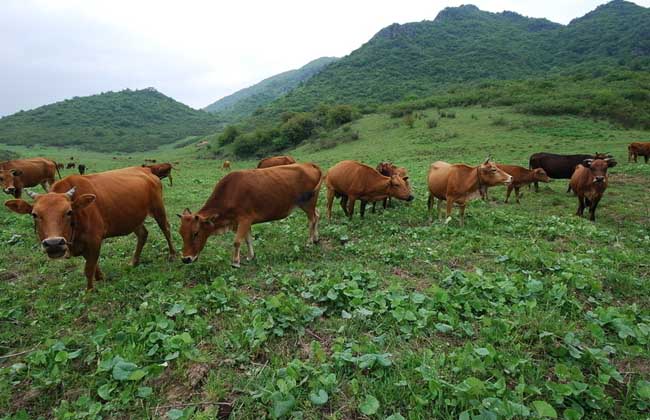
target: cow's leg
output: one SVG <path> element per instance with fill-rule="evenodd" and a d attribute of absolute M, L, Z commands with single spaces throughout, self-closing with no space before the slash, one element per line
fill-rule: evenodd
<path fill-rule="evenodd" d="M 505 203 L 508 203 L 509 197 L 510 196 L 512 191 L 514 187 L 511 183 L 509 186 L 508 184 L 506 195 Z"/>
<path fill-rule="evenodd" d="M 590 221 L 594 221 L 595 223 L 595 212 L 601 198 L 597 196 L 592 199 L 592 200 L 590 204 L 589 212 L 590 218 L 589 216 Z"/>
<path fill-rule="evenodd" d="M 307 245 L 314 244 L 318 243 L 319 239 L 318 227 L 319 215 L 318 211 L 316 207 L 316 198 L 314 200 L 301 208 L 306 214 L 308 219 L 309 233 L 309 237 Z"/>
<path fill-rule="evenodd" d="M 143 223 L 133 231 L 137 238 L 137 243 L 136 247 L 131 263 L 131 265 L 135 267 L 139 264 L 142 250 L 146 242 L 148 236 L 148 232 Z"/>
<path fill-rule="evenodd" d="M 427 201 L 427 216 L 430 223 L 432 220 L 431 210 L 432 210 L 434 198 L 432 194 L 429 194 Z"/>
<path fill-rule="evenodd" d="M 348 216 L 347 204 L 348 202 L 348 197 L 344 195 L 345 196 L 341 196 L 340 205 L 343 210 L 345 215 Z"/>
<path fill-rule="evenodd" d="M 459 203 L 460 224 L 461 228 L 462 227 L 464 226 L 464 216 L 466 204 L 464 203 Z"/>
<path fill-rule="evenodd" d="M 169 251 L 168 259 L 171 261 L 176 258 L 176 251 L 172 242 L 170 231 L 170 226 L 166 214 L 164 206 L 162 202 L 162 196 L 159 196 L 159 202 L 153 203 L 151 213 L 164 235 L 168 245 Z"/>
<path fill-rule="evenodd" d="M 13 194 L 14 198 L 19 199 L 21 198 L 22 194 L 22 188 L 18 188 L 16 187 Z"/>
<path fill-rule="evenodd" d="M 650 157 L 649 155 L 645 155 L 644 157 L 646 165 L 648 162 Z"/>
<path fill-rule="evenodd" d="M 94 289 L 94 285 L 93 281 L 96 276 L 96 274 L 99 270 L 98 263 L 99 253 L 99 249 L 94 249 L 84 254 L 85 262 L 84 273 L 87 279 L 87 291 L 90 291 Z M 100 275 L 96 280 L 100 280 L 102 276 Z"/>
<path fill-rule="evenodd" d="M 443 200 L 439 199 L 438 199 L 436 211 L 436 218 L 439 219 L 440 219 L 442 212 L 442 206 Z"/>
<path fill-rule="evenodd" d="M 354 211 L 355 202 L 357 198 L 354 196 L 348 196 L 348 202 L 347 204 L 348 216 L 351 220 L 352 219 Z"/>
<path fill-rule="evenodd" d="M 360 217 L 363 219 L 365 215 L 365 210 L 367 203 L 367 201 L 361 200 L 360 203 Z M 373 203 L 374 205 L 374 202 Z"/>
<path fill-rule="evenodd" d="M 580 195 L 578 197 L 579 205 L 576 214 L 578 216 L 582 216 L 584 212 L 585 204 L 584 200 L 584 196 Z"/>
<path fill-rule="evenodd" d="M 535 183 L 534 181 L 534 186 L 535 192 L 538 192 L 539 190 L 539 185 L 537 181 Z"/>
<path fill-rule="evenodd" d="M 248 251 L 248 255 L 247 259 L 252 261 L 255 257 L 255 255 L 253 247 L 253 241 L 252 232 L 249 228 L 248 234 L 246 236 L 246 240 Z"/>
<path fill-rule="evenodd" d="M 392 207 L 392 198 L 390 197 L 386 197 L 383 201 L 383 208 L 386 209 L 388 207 Z"/>
<path fill-rule="evenodd" d="M 449 219 L 451 218 L 451 215 L 453 208 L 454 201 L 448 198 L 447 196 L 446 209 L 446 218 Z"/>
<path fill-rule="evenodd" d="M 327 191 L 327 213 L 328 221 L 331 221 L 331 218 L 332 206 L 335 194 L 334 191 L 328 188 Z"/>
<path fill-rule="evenodd" d="M 246 240 L 250 232 L 251 222 L 246 220 L 247 221 L 240 221 L 237 227 L 234 243 L 234 247 L 231 265 L 234 268 L 240 268 L 240 249 L 242 240 Z"/>
<path fill-rule="evenodd" d="M 169 179 L 170 187 L 174 186 L 173 185 L 173 182 L 171 172 L 168 177 Z"/>
<path fill-rule="evenodd" d="M 520 204 L 520 187 L 514 187 L 515 191 L 516 201 L 516 203 Z"/>

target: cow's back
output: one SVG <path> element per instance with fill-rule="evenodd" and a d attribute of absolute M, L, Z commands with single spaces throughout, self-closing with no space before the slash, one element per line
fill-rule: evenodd
<path fill-rule="evenodd" d="M 208 201 L 201 211 L 211 210 L 219 213 L 229 214 L 236 218 L 249 218 L 256 223 L 284 218 L 290 213 L 293 208 L 307 202 L 318 193 L 322 176 L 322 172 L 317 165 L 310 163 L 300 163 L 233 172 L 225 176 L 217 185 Z"/>
<path fill-rule="evenodd" d="M 161 200 L 162 186 L 159 179 L 146 168 L 132 167 L 86 175 L 71 175 L 55 183 L 52 188 L 52 192 L 65 192 L 75 186 L 75 197 L 85 194 L 94 194 L 96 198 L 95 202 L 91 205 L 98 213 L 102 220 L 105 231 L 104 237 L 118 236 L 130 233 L 143 222 L 149 213 L 153 202 Z"/>
<path fill-rule="evenodd" d="M 371 188 L 376 186 L 383 181 L 386 177 L 382 175 L 374 168 L 356 161 L 348 160 L 339 162 L 328 171 L 327 176 L 327 181 L 328 187 L 341 194 L 349 195 L 362 196 Z"/>
<path fill-rule="evenodd" d="M 13 169 L 22 171 L 22 175 L 20 176 L 22 183 L 25 187 L 31 187 L 37 185 L 46 179 L 54 179 L 56 168 L 56 164 L 51 160 L 44 158 L 31 158 L 29 159 L 24 159 L 8 161 L 2 164 L 2 169 Z"/>
<path fill-rule="evenodd" d="M 278 156 L 268 157 L 261 160 L 258 164 L 257 168 L 260 169 L 266 168 L 283 165 L 287 165 L 296 163 L 296 161 L 293 157 L 284 155 L 285 156 Z"/>

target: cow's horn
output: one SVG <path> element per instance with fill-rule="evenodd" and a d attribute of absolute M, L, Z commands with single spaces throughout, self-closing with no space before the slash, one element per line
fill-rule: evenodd
<path fill-rule="evenodd" d="M 70 199 L 72 199 L 76 191 L 75 187 L 73 187 L 65 193 Z"/>
<path fill-rule="evenodd" d="M 490 154 L 486 159 L 484 163 L 485 164 L 489 163 L 489 162 L 492 158 L 492 157 Z"/>
<path fill-rule="evenodd" d="M 27 195 L 31 198 L 34 199 L 36 199 L 38 196 L 39 195 L 29 190 L 26 190 Z"/>

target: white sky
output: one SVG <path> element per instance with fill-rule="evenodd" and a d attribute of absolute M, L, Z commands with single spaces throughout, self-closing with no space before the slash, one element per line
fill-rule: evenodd
<path fill-rule="evenodd" d="M 164 93 L 195 108 L 200 108 L 222 97 L 277 73 L 298 67 L 320 56 L 344 56 L 360 46 L 382 28 L 395 22 L 402 23 L 433 19 L 444 7 L 470 3 L 489 11 L 511 10 L 527 16 L 542 17 L 564 24 L 591 11 L 605 0 L 374 0 L 274 0 L 184 1 L 146 0 L 0 0 L 0 116 L 75 96 L 85 96 L 109 90 L 136 89 L 152 86 Z M 638 4 L 650 8 L 650 0 L 634 0 Z"/>

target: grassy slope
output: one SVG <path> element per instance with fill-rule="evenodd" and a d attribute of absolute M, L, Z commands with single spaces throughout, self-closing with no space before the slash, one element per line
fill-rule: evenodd
<path fill-rule="evenodd" d="M 81 259 L 48 263 L 36 247 L 30 219 L 0 211 L 0 252 L 4 255 L 0 267 L 0 347 L 3 353 L 29 352 L 0 360 L 0 413 L 23 408 L 38 414 L 104 410 L 103 416 L 159 416 L 176 408 L 209 418 L 216 406 L 182 404 L 220 401 L 234 403 L 234 418 L 255 418 L 289 406 L 309 418 L 362 418 L 360 407 L 370 394 L 378 399 L 377 419 L 398 412 L 409 418 L 455 418 L 467 408 L 475 414 L 489 407 L 501 413 L 535 411 L 534 401 L 548 401 L 561 415 L 576 402 L 587 410 L 586 418 L 639 418 L 637 381 L 650 379 L 647 327 L 650 323 L 648 268 L 650 204 L 650 166 L 626 164 L 625 144 L 647 138 L 646 132 L 620 130 L 606 123 L 567 117 L 527 117 L 502 109 L 468 108 L 456 110 L 457 119 L 440 119 L 438 128 L 427 130 L 424 117 L 412 130 L 385 115 L 370 115 L 354 123 L 362 138 L 328 150 L 315 151 L 315 145 L 304 145 L 293 154 L 299 159 L 315 161 L 325 169 L 340 160 L 354 158 L 374 164 L 388 158 L 410 170 L 417 201 L 347 222 L 337 206 L 332 222 L 321 222 L 322 244 L 306 249 L 306 218 L 297 213 L 282 221 L 254 227 L 257 260 L 236 271 L 229 268 L 232 234 L 211 239 L 198 262 L 190 266 L 164 261 L 164 239 L 153 223 L 149 222 L 150 237 L 139 268 L 126 265 L 136 243 L 132 237 L 108 240 L 102 251 L 102 268 L 108 278 L 93 294 L 85 295 Z M 503 205 L 503 188 L 492 189 L 492 203 L 472 202 L 465 227 L 426 222 L 425 174 L 429 164 L 437 159 L 475 164 L 491 153 L 497 161 L 525 164 L 530 153 L 542 150 L 561 152 L 607 151 L 619 158 L 595 225 L 573 216 L 578 201 L 565 193 L 566 181 L 545 185 L 539 194 L 525 192 L 521 205 Z M 188 206 L 195 211 L 204 201 L 222 174 L 220 162 L 192 160 L 192 149 L 160 150 L 156 158 L 181 161 L 173 188 L 164 187 L 168 212 L 172 216 Z M 117 355 L 146 369 L 143 380 L 116 381 L 115 369 L 105 363 Z M 131 164 L 95 154 L 79 153 L 96 171 Z M 308 395 L 321 389 L 328 391 L 329 401 L 320 408 L 311 403 Z M 70 151 L 20 149 L 21 154 L 68 156 Z M 62 340 L 69 352 L 57 359 L 62 349 L 49 340 Z M 234 162 L 234 169 L 251 168 L 255 162 Z M 620 371 L 622 384 L 606 375 L 616 376 L 610 366 Z M 492 123 L 499 115 L 509 123 L 503 127 Z M 75 349 L 82 349 L 79 358 L 65 361 Z M 309 306 L 319 306 L 326 313 L 318 317 Z M 167 368 L 155 367 L 170 357 Z M 176 232 L 177 217 L 170 216 Z"/>

